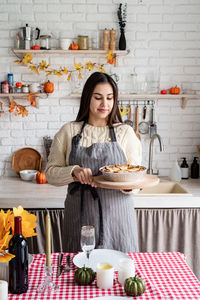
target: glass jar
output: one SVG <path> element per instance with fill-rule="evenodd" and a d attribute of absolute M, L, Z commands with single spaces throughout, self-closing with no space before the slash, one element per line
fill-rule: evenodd
<path fill-rule="evenodd" d="M 41 35 L 40 38 L 40 49 L 43 50 L 50 50 L 50 42 L 51 36 L 49 35 Z"/>
<path fill-rule="evenodd" d="M 16 85 L 15 92 L 18 93 L 22 93 L 22 83 L 21 82 L 17 82 Z"/>
<path fill-rule="evenodd" d="M 9 92 L 9 85 L 8 81 L 4 81 L 2 84 L 2 93 L 8 94 Z"/>
<path fill-rule="evenodd" d="M 135 275 L 135 265 L 133 260 L 128 258 L 124 258 L 126 259 L 121 259 L 119 263 L 118 270 L 118 282 L 122 285 L 124 285 L 125 280 L 130 277 L 134 277 Z"/>
<path fill-rule="evenodd" d="M 29 85 L 28 84 L 24 84 L 22 87 L 22 93 L 29 93 Z"/>
<path fill-rule="evenodd" d="M 78 40 L 79 50 L 88 50 L 89 45 L 88 44 L 88 36 L 78 36 Z"/>

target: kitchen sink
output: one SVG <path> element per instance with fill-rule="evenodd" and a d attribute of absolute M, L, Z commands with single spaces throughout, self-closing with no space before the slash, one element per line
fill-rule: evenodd
<path fill-rule="evenodd" d="M 190 193 L 180 184 L 176 182 L 168 181 L 160 181 L 157 186 L 151 187 L 147 187 L 141 190 L 138 194 L 139 195 L 172 195 L 174 194 L 176 196 L 181 195 L 179 196 L 184 195 L 184 194 L 188 196 L 193 194 Z"/>

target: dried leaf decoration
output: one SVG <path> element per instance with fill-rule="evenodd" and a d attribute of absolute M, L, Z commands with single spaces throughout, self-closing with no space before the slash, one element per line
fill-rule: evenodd
<path fill-rule="evenodd" d="M 114 54 L 112 50 L 109 50 L 108 53 L 107 58 L 106 56 L 107 62 L 107 63 L 112 64 L 114 64 L 116 59 L 116 54 Z"/>
<path fill-rule="evenodd" d="M 37 66 L 33 65 L 30 65 L 29 68 L 31 71 L 35 71 L 37 75 L 38 74 L 39 74 Z"/>
<path fill-rule="evenodd" d="M 54 70 L 54 75 L 58 76 L 59 77 L 63 76 L 62 75 L 61 71 Z"/>
<path fill-rule="evenodd" d="M 39 68 L 40 70 L 44 70 L 48 68 L 50 65 L 51 64 L 47 64 L 46 61 L 41 61 L 43 62 L 39 63 Z"/>
<path fill-rule="evenodd" d="M 14 100 L 13 102 L 10 102 L 9 107 L 9 112 L 12 113 L 13 111 L 15 116 L 22 115 L 22 117 L 24 117 L 28 115 L 28 111 L 25 107 L 25 106 L 17 104 Z"/>
<path fill-rule="evenodd" d="M 14 216 L 21 216 L 22 218 L 22 235 L 26 238 L 37 235 L 34 230 L 36 227 L 36 222 L 37 218 L 34 214 L 30 214 L 28 211 L 24 210 L 22 206 L 18 206 L 18 208 L 13 207 L 13 212 Z"/>
<path fill-rule="evenodd" d="M 71 75 L 73 74 L 70 73 L 67 78 L 67 82 L 68 81 L 71 79 Z"/>
<path fill-rule="evenodd" d="M 26 53 L 23 58 L 22 61 L 26 66 L 28 64 L 32 61 L 33 57 L 31 53 L 30 53 Z"/>
<path fill-rule="evenodd" d="M 63 73 L 67 75 L 68 73 L 68 71 L 66 67 L 64 67 L 62 71 Z"/>
<path fill-rule="evenodd" d="M 10 209 L 5 213 L 2 209 L 0 212 L 0 262 L 7 262 L 11 260 L 11 259 L 15 256 L 7 252 L 4 251 L 8 249 L 10 239 L 13 237 L 12 233 L 14 233 L 14 216 L 21 216 L 22 218 L 22 233 L 25 238 L 38 235 L 35 231 L 36 225 L 36 221 L 37 217 L 33 214 L 30 214 L 28 211 L 24 210 L 22 206 L 17 207 L 19 208 L 13 208 L 13 213 Z"/>
<path fill-rule="evenodd" d="M 94 68 L 94 64 L 90 61 L 88 62 L 86 62 L 85 66 L 85 70 L 86 69 L 90 71 L 92 71 Z"/>
<path fill-rule="evenodd" d="M 103 65 L 99 66 L 96 66 L 97 69 L 101 72 L 105 72 L 105 70 L 103 66 Z"/>
<path fill-rule="evenodd" d="M 52 74 L 54 72 L 50 70 L 46 70 L 45 73 L 46 71 L 46 76 L 48 76 Z"/>
<path fill-rule="evenodd" d="M 20 60 L 14 60 L 14 62 L 20 65 L 22 64 L 22 61 Z"/>

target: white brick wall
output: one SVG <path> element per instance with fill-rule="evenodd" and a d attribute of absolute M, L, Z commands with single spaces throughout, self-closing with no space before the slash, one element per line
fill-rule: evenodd
<path fill-rule="evenodd" d="M 127 47 L 132 51 L 128 56 L 119 58 L 119 64 L 118 68 L 106 67 L 107 72 L 116 73 L 120 76 L 119 86 L 121 90 L 131 90 L 130 74 L 134 71 L 140 76 L 144 76 L 149 67 L 159 66 L 160 74 L 160 88 L 167 88 L 177 83 L 182 89 L 190 83 L 192 89 L 200 91 L 200 5 L 199 0 L 145 0 L 141 1 L 135 0 L 127 0 L 128 6 L 127 25 L 126 29 Z M 27 83 L 45 81 L 44 75 L 37 76 L 26 69 L 13 63 L 15 58 L 10 50 L 14 45 L 14 40 L 17 29 L 27 23 L 32 26 L 41 28 L 41 34 L 53 33 L 52 45 L 57 48 L 59 37 L 76 38 L 78 34 L 88 34 L 90 38 L 96 31 L 101 32 L 104 27 L 117 29 L 117 38 L 119 38 L 116 10 L 120 1 L 115 0 L 2 0 L 0 6 L 0 81 L 4 81 L 7 77 L 7 73 L 12 72 L 16 81 L 22 81 Z M 24 118 L 15 116 L 5 112 L 0 119 L 0 175 L 5 168 L 7 175 L 15 176 L 11 168 L 12 153 L 22 147 L 34 147 L 43 154 L 45 166 L 45 156 L 42 137 L 46 135 L 53 136 L 64 123 L 75 119 L 78 109 L 79 101 L 75 99 L 70 99 L 68 95 L 73 85 L 66 82 L 66 78 L 58 78 L 51 75 L 50 79 L 55 83 L 55 93 L 47 99 L 40 99 L 40 110 L 30 107 L 29 116 Z M 193 157 L 197 155 L 196 145 L 200 145 L 200 100 L 189 100 L 185 110 L 181 110 L 181 100 L 157 100 L 155 106 L 158 131 L 162 138 L 164 145 L 164 152 L 160 154 L 158 142 L 155 140 L 154 151 L 154 169 L 160 169 L 161 175 L 167 175 L 174 159 L 186 156 L 190 164 Z M 45 58 L 54 68 L 61 65 L 72 66 L 74 62 L 86 62 L 90 58 L 67 56 L 69 57 L 55 56 L 47 57 L 43 56 L 35 58 L 37 62 Z M 142 138 L 143 150 L 143 164 L 148 165 L 149 136 L 143 134 Z M 104 62 L 104 58 L 100 58 L 92 56 L 91 61 Z M 3 109 L 8 110 L 8 100 L 0 98 L 4 104 Z M 140 120 L 142 117 L 142 106 L 140 106 Z"/>

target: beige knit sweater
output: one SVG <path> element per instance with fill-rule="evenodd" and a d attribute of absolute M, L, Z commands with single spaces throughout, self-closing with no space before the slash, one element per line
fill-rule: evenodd
<path fill-rule="evenodd" d="M 80 132 L 83 122 L 72 122 L 64 125 L 55 136 L 52 145 L 45 172 L 46 174 L 47 180 L 50 184 L 57 185 L 66 185 L 74 181 L 72 176 L 72 172 L 75 166 L 73 165 L 69 165 L 69 155 L 71 151 L 71 147 L 72 137 L 76 135 Z M 136 165 L 141 163 L 142 155 L 142 151 L 141 144 L 139 140 L 136 136 L 133 129 L 129 125 L 123 124 L 114 125 L 116 137 L 117 141 L 123 150 L 127 159 L 127 163 Z M 87 124 L 86 123 L 80 142 L 80 146 L 88 147 L 95 143 L 100 143 L 112 141 L 111 140 L 108 126 L 101 127 L 97 127 Z"/>

